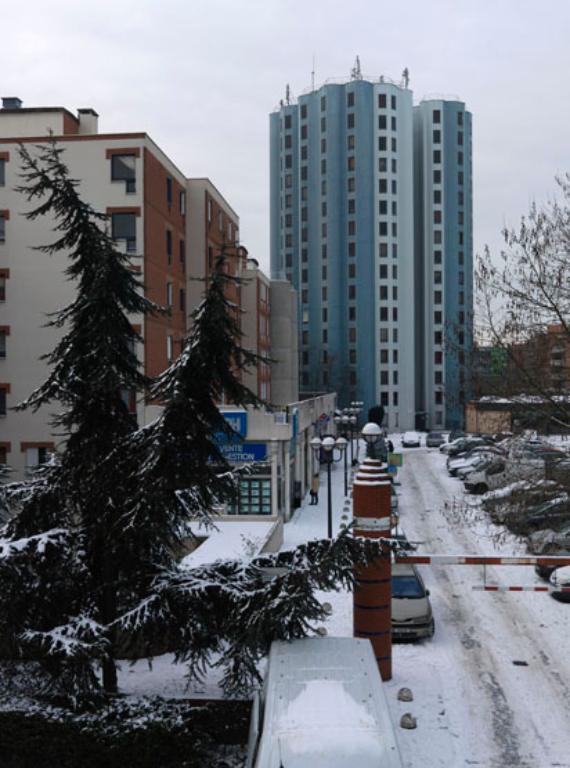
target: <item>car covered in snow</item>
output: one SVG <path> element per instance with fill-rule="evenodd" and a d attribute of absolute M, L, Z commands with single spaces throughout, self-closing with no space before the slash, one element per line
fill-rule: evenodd
<path fill-rule="evenodd" d="M 547 564 L 538 564 L 534 566 L 535 573 L 542 579 L 550 580 L 550 578 L 555 571 L 562 566 Z M 563 556 L 567 557 L 570 556 L 570 551 L 560 551 L 555 553 L 558 556 Z"/>
<path fill-rule="evenodd" d="M 550 593 L 552 597 L 562 602 L 570 602 L 570 566 L 566 566 L 555 569 L 551 575 L 549 580 L 551 589 Z"/>
<path fill-rule="evenodd" d="M 272 643 L 262 692 L 254 695 L 250 725 L 246 768 L 370 768 L 402 768 L 403 764 L 396 738 L 394 726 L 371 643 L 368 639 L 330 637 L 297 639 L 291 642 L 277 641 Z"/>
<path fill-rule="evenodd" d="M 402 439 L 402 447 L 420 447 L 421 443 L 421 439 L 419 434 L 414 431 L 408 431 L 403 434 Z"/>
<path fill-rule="evenodd" d="M 403 563 L 394 563 L 392 567 L 392 639 L 413 639 L 430 638 L 434 635 L 435 624 L 429 597 L 429 592 L 426 588 L 418 570 L 413 564 Z"/>

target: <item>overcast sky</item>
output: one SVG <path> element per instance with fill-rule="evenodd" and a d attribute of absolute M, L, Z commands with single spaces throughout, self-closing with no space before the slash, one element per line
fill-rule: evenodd
<path fill-rule="evenodd" d="M 348 75 L 358 53 L 364 75 L 399 78 L 404 67 L 409 68 L 415 102 L 430 93 L 458 94 L 473 114 L 475 251 L 487 243 L 498 249 L 503 223 L 515 224 L 533 199 L 544 201 L 554 190 L 554 175 L 570 169 L 570 104 L 568 78 L 570 71 L 570 1 L 564 0 L 368 0 L 100 0 L 28 0 L 24 3 L 3 3 L 1 16 L 0 95 L 21 97 L 25 106 L 93 107 L 99 114 L 101 132 L 147 131 L 187 176 L 209 176 L 241 217 L 241 240 L 264 267 L 269 268 L 268 157 L 268 117 L 289 83 L 295 96 L 310 85 L 312 60 L 315 56 L 317 85 L 328 78 Z"/>

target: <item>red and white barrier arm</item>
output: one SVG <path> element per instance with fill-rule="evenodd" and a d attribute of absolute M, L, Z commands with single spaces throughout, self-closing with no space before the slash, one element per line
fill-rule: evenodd
<path fill-rule="evenodd" d="M 428 554 L 424 555 L 412 554 L 397 554 L 395 558 L 396 562 L 413 564 L 458 565 L 489 565 L 493 566 L 508 565 L 530 565 L 559 566 L 570 565 L 570 556 L 480 556 Z"/>

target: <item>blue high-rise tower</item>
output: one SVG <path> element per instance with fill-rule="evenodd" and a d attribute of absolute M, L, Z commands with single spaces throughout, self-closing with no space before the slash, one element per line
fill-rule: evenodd
<path fill-rule="evenodd" d="M 270 117 L 271 228 L 271 268 L 273 276 L 287 277 L 299 292 L 300 391 L 337 391 L 341 407 L 353 400 L 363 400 L 366 409 L 374 404 L 383 403 L 387 414 L 385 424 L 391 429 L 409 429 L 415 426 L 417 412 L 424 410 L 423 380 L 418 370 L 418 359 L 429 355 L 417 340 L 425 325 L 423 288 L 431 275 L 425 277 L 416 241 L 419 230 L 413 206 L 422 210 L 423 194 L 419 196 L 418 152 L 414 150 L 414 107 L 407 83 L 396 84 L 385 78 L 363 79 L 358 70 L 346 82 L 330 82 L 300 97 L 296 103 L 283 103 Z M 427 419 L 435 425 L 435 409 Z"/>

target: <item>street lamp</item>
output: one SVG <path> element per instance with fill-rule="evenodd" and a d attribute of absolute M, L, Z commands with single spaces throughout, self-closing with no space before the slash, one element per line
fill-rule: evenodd
<path fill-rule="evenodd" d="M 379 425 L 373 422 L 365 424 L 361 432 L 363 438 L 370 448 L 374 449 L 374 446 L 382 439 L 382 430 Z M 375 455 L 373 450 L 367 453 L 370 454 Z"/>
<path fill-rule="evenodd" d="M 330 435 L 321 440 L 319 437 L 314 437 L 310 442 L 311 447 L 316 457 L 320 460 L 321 454 L 321 450 L 327 467 L 327 484 L 328 500 L 327 509 L 328 531 L 328 538 L 332 538 L 332 502 L 331 479 L 331 465 L 341 460 L 346 450 L 347 442 L 345 438 L 341 437 L 336 439 Z M 337 449 L 339 453 L 338 458 L 335 458 L 334 453 Z"/>
<path fill-rule="evenodd" d="M 346 449 L 348 441 L 346 440 L 348 419 L 346 416 L 338 415 L 334 418 L 337 428 L 341 430 L 341 434 L 340 439 L 344 441 L 345 447 L 343 451 L 344 459 L 344 492 L 345 498 L 348 494 L 348 481 L 347 458 L 348 451 Z"/>

